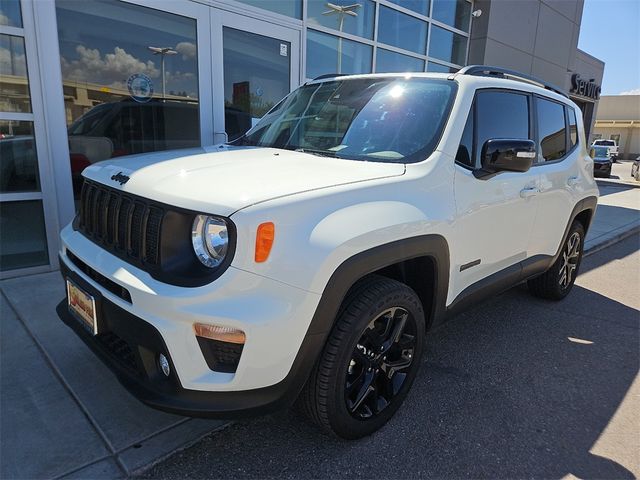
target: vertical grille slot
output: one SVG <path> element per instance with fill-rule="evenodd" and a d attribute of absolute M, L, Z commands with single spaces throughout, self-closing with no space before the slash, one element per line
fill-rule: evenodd
<path fill-rule="evenodd" d="M 112 193 L 109 195 L 109 199 L 107 213 L 107 230 L 106 239 L 109 244 L 114 244 L 117 240 L 116 233 L 117 218 L 118 214 L 119 198 L 116 194 Z"/>
<path fill-rule="evenodd" d="M 149 210 L 146 227 L 145 244 L 145 261 L 151 264 L 157 265 L 159 262 L 159 250 L 160 228 L 163 214 L 162 216 L 162 210 L 152 207 Z"/>
<path fill-rule="evenodd" d="M 140 258 L 141 256 L 143 245 L 143 239 L 142 235 L 144 231 L 143 227 L 145 208 L 144 204 L 139 203 L 135 203 L 131 221 L 131 228 L 130 253 L 133 257 Z"/>
<path fill-rule="evenodd" d="M 120 208 L 118 216 L 117 231 L 117 238 L 118 248 L 128 252 L 129 249 L 129 223 L 130 211 L 132 204 L 131 200 L 124 196 L 121 200 Z"/>

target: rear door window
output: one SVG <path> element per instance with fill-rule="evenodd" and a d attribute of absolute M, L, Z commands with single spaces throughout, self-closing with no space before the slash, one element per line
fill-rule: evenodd
<path fill-rule="evenodd" d="M 536 98 L 537 112 L 537 120 L 539 144 L 539 156 L 545 161 L 551 161 L 558 160 L 565 156 L 567 149 L 567 141 L 564 108 L 564 105 L 553 101 L 538 97 Z"/>

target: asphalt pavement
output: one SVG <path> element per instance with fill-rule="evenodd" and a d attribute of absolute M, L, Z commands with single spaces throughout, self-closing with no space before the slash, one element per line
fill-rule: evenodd
<path fill-rule="evenodd" d="M 565 477 L 627 479 L 640 477 L 640 382 L 639 378 L 640 270 L 640 237 L 636 234 L 585 259 L 575 288 L 565 300 L 557 303 L 535 299 L 521 285 L 456 317 L 428 337 L 428 352 L 410 395 L 398 413 L 382 430 L 364 440 L 349 442 L 323 435 L 293 411 L 265 417 L 237 422 L 164 461 L 145 473 L 143 478 L 397 478 L 420 477 L 459 478 L 557 478 Z"/>

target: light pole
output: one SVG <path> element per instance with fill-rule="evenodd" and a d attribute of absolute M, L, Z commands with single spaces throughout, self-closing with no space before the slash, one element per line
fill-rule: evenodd
<path fill-rule="evenodd" d="M 162 99 L 165 100 L 165 55 L 176 55 L 178 52 L 169 47 L 159 47 L 147 46 L 148 49 L 153 52 L 153 55 L 161 55 L 161 64 L 162 86 Z"/>
<path fill-rule="evenodd" d="M 339 31 L 342 32 L 343 28 L 345 15 L 357 17 L 358 15 L 354 10 L 361 7 L 361 5 L 357 3 L 344 6 L 340 6 L 329 2 L 325 4 L 330 10 L 323 12 L 323 15 L 330 15 L 335 14 L 339 15 Z M 342 37 L 338 37 L 338 51 L 337 72 L 335 73 L 341 74 L 342 58 Z"/>

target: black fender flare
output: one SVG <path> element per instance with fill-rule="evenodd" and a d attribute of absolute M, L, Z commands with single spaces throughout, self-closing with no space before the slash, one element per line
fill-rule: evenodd
<path fill-rule="evenodd" d="M 293 403 L 301 391 L 321 353 L 327 339 L 335 323 L 339 309 L 350 288 L 362 278 L 376 271 L 400 262 L 426 256 L 432 259 L 436 268 L 436 277 L 434 281 L 435 294 L 431 312 L 425 312 L 430 318 L 432 325 L 441 323 L 446 312 L 446 301 L 449 284 L 449 246 L 444 237 L 437 234 L 427 234 L 387 243 L 358 253 L 344 261 L 334 271 L 326 285 L 307 331 L 289 372 L 285 378 L 276 385 L 262 389 L 267 391 L 274 390 L 282 392 L 283 396 L 278 403 L 282 405 L 289 405 Z"/>

